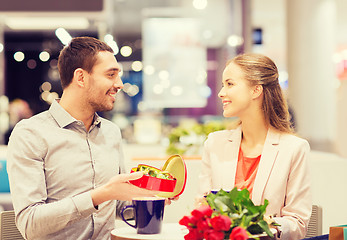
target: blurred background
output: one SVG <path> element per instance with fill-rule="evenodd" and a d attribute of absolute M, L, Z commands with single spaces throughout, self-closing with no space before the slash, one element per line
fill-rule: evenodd
<path fill-rule="evenodd" d="M 50 103 L 62 93 L 57 66 L 58 53 L 71 37 L 88 35 L 104 40 L 112 46 L 123 69 L 124 90 L 118 96 L 114 111 L 103 115 L 119 124 L 127 142 L 157 142 L 172 127 L 179 125 L 181 121 L 204 123 L 208 121 L 221 119 L 221 105 L 217 95 L 221 82 L 221 73 L 227 60 L 241 52 L 260 52 L 272 58 L 278 66 L 280 73 L 280 81 L 289 101 L 294 123 L 300 135 L 310 140 L 314 147 L 337 152 L 340 119 L 338 91 L 342 88 L 346 66 L 347 24 L 344 12 L 347 8 L 346 0 L 297 1 L 271 0 L 147 0 L 61 1 L 54 3 L 42 0 L 26 1 L 14 0 L 10 1 L 2 0 L 0 8 L 0 81 L 1 141 L 6 144 L 8 132 L 18 120 L 48 109 Z M 140 124 L 150 125 L 153 129 L 145 131 Z"/>
<path fill-rule="evenodd" d="M 248 52 L 258 52 L 269 56 L 277 63 L 280 73 L 280 82 L 288 98 L 295 127 L 301 136 L 310 140 L 312 147 L 322 150 L 338 152 L 346 156 L 340 143 L 346 143 L 345 134 L 346 111 L 338 105 L 344 98 L 345 92 L 347 37 L 346 0 L 310 0 L 304 1 L 266 0 L 148 0 L 60 1 L 53 3 L 44 0 L 22 1 L 16 0 L 8 1 L 2 0 L 0 6 L 0 121 L 1 143 L 6 144 L 9 132 L 18 120 L 48 109 L 50 103 L 62 93 L 57 66 L 57 58 L 61 49 L 73 36 L 92 36 L 107 42 L 114 50 L 123 70 L 124 91 L 118 94 L 114 111 L 102 115 L 115 122 L 122 128 L 126 142 L 155 143 L 167 137 L 170 130 L 183 122 L 203 124 L 212 121 L 222 121 L 221 104 L 217 96 L 221 83 L 221 73 L 227 60 L 239 53 Z M 145 129 L 140 125 L 151 126 Z"/>
<path fill-rule="evenodd" d="M 122 69 L 123 91 L 118 93 L 113 111 L 100 114 L 118 125 L 122 130 L 127 169 L 147 159 L 149 165 L 158 166 L 164 163 L 168 155 L 179 153 L 187 160 L 200 160 L 202 144 L 209 132 L 230 127 L 235 119 L 222 118 L 222 105 L 217 95 L 221 87 L 222 72 L 228 59 L 242 52 L 255 52 L 265 54 L 274 60 L 279 70 L 279 80 L 289 104 L 292 121 L 298 135 L 308 140 L 313 151 L 310 160 L 313 186 L 313 202 L 323 208 L 323 233 L 327 233 L 331 225 L 344 224 L 347 208 L 344 201 L 347 196 L 343 184 L 347 179 L 345 172 L 347 165 L 347 42 L 347 0 L 116 0 L 61 0 L 57 1 L 37 0 L 0 0 L 0 158 L 6 159 L 6 145 L 12 129 L 18 121 L 48 109 L 53 99 L 61 97 L 62 92 L 57 66 L 58 53 L 73 36 L 92 36 L 107 42 L 113 49 Z M 166 209 L 167 221 L 177 222 L 192 207 L 200 168 L 200 161 L 186 161 L 189 176 L 187 180 L 186 190 L 174 207 Z M 2 205 L 4 209 L 11 209 L 11 199 L 7 198 L 7 205 Z"/>
<path fill-rule="evenodd" d="M 19 0 L 1 0 L 0 9 L 0 143 L 6 144 L 10 131 L 18 120 L 48 109 L 51 102 L 62 94 L 57 66 L 59 52 L 72 36 L 92 36 L 107 42 L 114 50 L 123 70 L 124 91 L 118 94 L 114 110 L 102 115 L 121 126 L 126 143 L 160 143 L 167 146 L 174 141 L 170 137 L 170 131 L 178 126 L 188 124 L 183 131 L 193 125 L 203 131 L 206 123 L 214 122 L 212 129 L 225 127 L 221 105 L 217 95 L 221 85 L 221 74 L 227 60 L 239 53 L 248 52 L 258 52 L 270 56 L 276 63 L 280 72 L 280 81 L 289 103 L 293 123 L 299 135 L 309 140 L 312 148 L 336 153 L 346 156 L 347 132 L 346 126 L 347 114 L 344 105 L 346 101 L 347 35 L 347 2 L 343 0 L 239 0 L 105 0 L 94 1 L 78 0 L 72 1 L 64 0 L 53 2 L 42 0 L 23 1 Z M 188 144 L 200 140 L 189 133 Z"/>

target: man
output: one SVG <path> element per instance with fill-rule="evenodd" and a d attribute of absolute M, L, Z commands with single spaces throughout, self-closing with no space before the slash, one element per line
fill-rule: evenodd
<path fill-rule="evenodd" d="M 149 196 L 154 196 L 157 192 L 139 188 L 127 182 L 141 177 L 143 173 L 124 174 L 124 165 L 120 129 L 109 121 L 98 116 L 95 112 L 112 110 L 115 100 L 115 94 L 124 87 L 119 75 L 120 68 L 110 47 L 99 40 L 89 37 L 79 37 L 73 39 L 61 52 L 58 60 L 58 64 L 63 92 L 61 99 L 53 102 L 49 110 L 41 113 L 29 119 L 23 120 L 16 125 L 10 138 L 8 149 L 8 169 L 11 191 L 16 217 L 16 223 L 23 236 L 28 239 L 110 239 L 110 231 L 114 228 L 115 220 L 116 204 L 119 208 L 121 202 L 113 200 L 130 200 L 134 197 Z"/>

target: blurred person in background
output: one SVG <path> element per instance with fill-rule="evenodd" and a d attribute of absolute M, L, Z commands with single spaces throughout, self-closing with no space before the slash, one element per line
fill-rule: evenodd
<path fill-rule="evenodd" d="M 218 131 L 210 134 L 205 142 L 202 163 L 202 168 L 199 178 L 200 186 L 198 202 L 202 200 L 204 196 L 212 190 L 230 190 L 236 187 L 240 189 L 248 188 L 252 201 L 257 205 L 264 204 L 265 199 L 269 200 L 266 214 L 271 216 L 279 224 L 277 238 L 297 240 L 305 237 L 311 213 L 312 202 L 309 170 L 307 160 L 310 149 L 307 141 L 294 135 L 291 125 L 287 105 L 278 81 L 278 71 L 274 62 L 268 57 L 258 54 L 243 54 L 237 56 L 228 62 L 223 72 L 222 87 L 219 93 L 223 106 L 223 117 L 238 117 L 240 121 L 237 129 Z"/>
<path fill-rule="evenodd" d="M 12 132 L 8 146 L 8 169 L 11 193 L 16 217 L 16 224 L 23 236 L 27 239 L 110 239 L 110 233 L 115 226 L 116 210 L 122 207 L 123 200 L 130 201 L 133 197 L 154 196 L 157 192 L 139 188 L 127 182 L 142 177 L 142 172 L 125 174 L 120 129 L 113 123 L 99 116 L 96 112 L 109 111 L 113 109 L 116 93 L 124 87 L 119 75 L 120 68 L 110 47 L 97 39 L 89 37 L 79 37 L 74 39 L 61 51 L 58 61 L 58 65 L 63 91 L 62 97 L 53 102 L 49 110 L 19 122 Z"/>
<path fill-rule="evenodd" d="M 5 144 L 7 144 L 12 131 L 14 127 L 20 120 L 30 118 L 33 114 L 33 112 L 29 105 L 25 100 L 19 99 L 15 99 L 9 103 L 9 117 L 10 123 L 8 131 L 5 134 Z"/>

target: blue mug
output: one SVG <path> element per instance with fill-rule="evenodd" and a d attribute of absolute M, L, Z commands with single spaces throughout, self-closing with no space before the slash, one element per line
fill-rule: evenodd
<path fill-rule="evenodd" d="M 212 189 L 209 193 L 205 193 L 207 194 L 203 196 L 205 197 L 210 193 L 215 194 L 216 194 L 222 189 Z M 230 190 L 225 190 L 226 192 L 230 192 Z"/>
<path fill-rule="evenodd" d="M 124 222 L 130 226 L 136 229 L 138 234 L 157 234 L 161 232 L 163 218 L 165 203 L 165 198 L 151 197 L 141 197 L 132 199 L 132 204 L 124 207 L 121 212 L 121 216 Z M 135 225 L 129 223 L 127 219 L 124 218 L 124 211 L 130 208 L 134 209 Z"/>
<path fill-rule="evenodd" d="M 212 195 L 213 194 L 216 194 L 219 190 L 211 190 Z"/>

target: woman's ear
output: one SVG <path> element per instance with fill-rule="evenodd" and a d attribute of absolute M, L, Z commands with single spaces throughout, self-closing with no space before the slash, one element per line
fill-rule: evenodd
<path fill-rule="evenodd" d="M 75 81 L 76 82 L 78 87 L 85 87 L 85 71 L 81 68 L 77 68 L 77 70 L 76 68 L 74 72 L 73 81 Z"/>
<path fill-rule="evenodd" d="M 253 99 L 255 99 L 262 95 L 263 91 L 263 86 L 260 84 L 258 84 L 254 86 L 253 93 Z"/>

